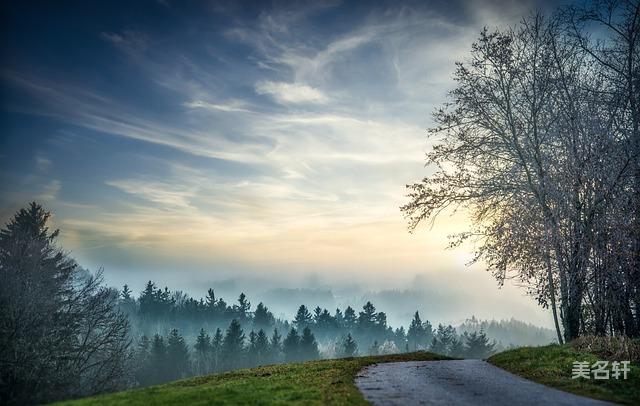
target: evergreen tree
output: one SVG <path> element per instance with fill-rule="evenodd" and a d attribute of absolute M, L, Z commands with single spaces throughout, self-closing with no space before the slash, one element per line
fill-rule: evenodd
<path fill-rule="evenodd" d="M 364 332 L 370 332 L 375 324 L 376 320 L 376 309 L 374 305 L 369 301 L 363 306 L 363 311 L 359 313 L 358 319 L 357 321 L 359 329 Z"/>
<path fill-rule="evenodd" d="M 409 327 L 407 335 L 407 343 L 410 351 L 415 351 L 422 348 L 426 345 L 426 336 L 424 327 L 419 315 L 419 311 L 416 311 L 413 319 Z"/>
<path fill-rule="evenodd" d="M 434 336 L 430 345 L 430 351 L 441 355 L 446 355 L 448 351 L 447 347 L 443 342 L 439 340 L 437 336 Z"/>
<path fill-rule="evenodd" d="M 357 355 L 357 345 L 350 333 L 348 333 L 342 344 L 342 354 L 340 354 L 344 357 L 352 357 Z M 345 313 L 346 315 L 346 310 Z"/>
<path fill-rule="evenodd" d="M 222 356 L 222 367 L 226 370 L 232 369 L 235 367 L 243 365 L 244 359 L 244 344 L 245 336 L 240 324 L 237 319 L 233 319 L 230 324 L 223 341 L 221 354 Z"/>
<path fill-rule="evenodd" d="M 148 379 L 150 371 L 150 355 L 151 343 L 149 339 L 145 334 L 140 339 L 135 355 L 135 362 L 138 367 L 135 371 L 134 374 L 137 383 L 143 386 L 149 384 Z"/>
<path fill-rule="evenodd" d="M 337 328 L 340 329 L 344 327 L 344 316 L 340 309 L 338 308 L 337 307 L 334 316 Z"/>
<path fill-rule="evenodd" d="M 221 368 L 221 355 L 224 337 L 222 332 L 220 328 L 217 328 L 214 336 L 211 341 L 211 364 L 210 371 L 219 371 Z"/>
<path fill-rule="evenodd" d="M 408 350 L 406 335 L 404 328 L 404 327 L 400 326 L 402 327 L 397 328 L 394 333 L 393 340 L 397 348 L 403 351 Z"/>
<path fill-rule="evenodd" d="M 257 365 L 262 365 L 266 364 L 270 362 L 271 355 L 270 346 L 269 340 L 264 330 L 260 329 L 257 334 L 255 342 L 255 357 Z"/>
<path fill-rule="evenodd" d="M 167 355 L 167 361 L 165 367 L 167 369 L 169 380 L 174 380 L 186 377 L 189 373 L 189 366 L 190 360 L 188 348 L 183 338 L 179 333 L 177 329 L 172 329 L 167 339 L 167 345 L 166 349 Z"/>
<path fill-rule="evenodd" d="M 216 302 L 215 293 L 213 289 L 209 288 L 206 296 L 204 305 L 206 309 L 207 314 L 212 317 L 215 317 L 217 312 L 216 306 Z"/>
<path fill-rule="evenodd" d="M 491 343 L 484 332 L 480 330 L 480 332 L 465 333 L 463 336 L 465 341 L 465 354 L 467 358 L 484 359 L 490 356 L 494 352 L 495 343 Z"/>
<path fill-rule="evenodd" d="M 355 328 L 356 322 L 356 315 L 354 309 L 349 306 L 345 309 L 344 316 L 344 324 L 345 328 L 349 331 L 351 331 Z"/>
<path fill-rule="evenodd" d="M 298 329 L 303 329 L 307 326 L 311 324 L 312 320 L 312 317 L 305 305 L 301 305 L 298 310 L 295 317 L 293 322 Z"/>
<path fill-rule="evenodd" d="M 300 339 L 299 352 L 301 360 L 311 360 L 319 358 L 319 354 L 318 345 L 316 340 L 314 336 L 309 327 L 304 327 L 302 335 Z"/>
<path fill-rule="evenodd" d="M 457 337 L 453 337 L 450 342 L 447 354 L 448 355 L 452 357 L 460 357 L 464 356 L 465 350 L 464 344 L 463 344 L 462 340 L 458 339 Z"/>
<path fill-rule="evenodd" d="M 276 328 L 274 330 L 270 342 L 270 347 L 271 361 L 275 363 L 279 363 L 282 359 L 283 345 L 281 336 Z"/>
<path fill-rule="evenodd" d="M 322 309 L 318 306 L 316 306 L 315 310 L 314 308 L 313 320 L 316 325 L 318 324 L 320 317 L 322 313 Z"/>
<path fill-rule="evenodd" d="M 262 329 L 266 329 L 271 327 L 275 323 L 275 319 L 273 315 L 261 301 L 257 306 L 254 315 L 253 323 L 255 328 Z"/>
<path fill-rule="evenodd" d="M 234 312 L 236 316 L 240 322 L 244 322 L 248 318 L 248 314 L 250 309 L 250 303 L 247 299 L 245 294 L 241 293 L 238 299 L 238 305 L 234 305 Z"/>
<path fill-rule="evenodd" d="M 167 349 L 163 337 L 156 333 L 154 336 L 151 346 L 149 358 L 149 371 L 147 383 L 150 384 L 155 384 L 165 382 L 169 376 L 165 368 L 167 361 Z"/>
<path fill-rule="evenodd" d="M 253 366 L 257 365 L 257 356 L 256 337 L 257 337 L 256 333 L 252 330 L 249 334 L 249 340 L 247 350 L 247 363 L 249 366 Z"/>
<path fill-rule="evenodd" d="M 283 342 L 283 349 L 284 357 L 286 362 L 297 362 L 300 358 L 300 353 L 299 348 L 300 342 L 300 338 L 295 328 L 291 328 L 287 336 Z"/>
<path fill-rule="evenodd" d="M 195 350 L 195 372 L 199 374 L 204 374 L 212 372 L 211 365 L 212 367 L 212 352 L 211 341 L 210 336 L 206 333 L 204 329 L 201 329 L 194 346 Z"/>

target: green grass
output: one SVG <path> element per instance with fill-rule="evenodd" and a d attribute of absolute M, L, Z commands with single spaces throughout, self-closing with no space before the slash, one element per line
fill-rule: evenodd
<path fill-rule="evenodd" d="M 627 380 L 610 378 L 609 380 L 580 379 L 572 379 L 572 362 L 577 361 L 588 361 L 592 363 L 603 358 L 591 353 L 579 351 L 569 345 L 551 345 L 542 347 L 525 347 L 507 351 L 495 355 L 487 359 L 490 363 L 523 377 L 551 387 L 588 397 L 620 403 L 640 405 L 640 366 L 632 365 Z"/>
<path fill-rule="evenodd" d="M 363 405 L 367 403 L 354 384 L 355 376 L 361 368 L 375 363 L 447 359 L 448 358 L 426 352 L 315 361 L 293 364 L 276 365 L 247 369 L 177 381 L 166 384 L 71 401 L 62 402 L 57 404 L 78 406 L 93 405 L 162 405 L 185 404 L 195 405 L 256 404 L 295 404 L 316 405 L 325 404 L 348 405 Z"/>

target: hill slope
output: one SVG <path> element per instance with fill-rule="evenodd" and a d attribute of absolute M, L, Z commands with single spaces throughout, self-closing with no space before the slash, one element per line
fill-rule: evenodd
<path fill-rule="evenodd" d="M 574 361 L 587 361 L 591 364 L 605 358 L 592 353 L 579 350 L 570 345 L 551 345 L 540 347 L 523 347 L 499 353 L 489 358 L 488 362 L 515 374 L 539 383 L 565 391 L 588 397 L 625 404 L 640 404 L 640 365 L 632 365 L 627 379 L 612 379 L 607 380 L 583 379 L 572 379 L 572 365 Z"/>
<path fill-rule="evenodd" d="M 88 405 L 152 405 L 192 404 L 197 405 L 214 404 L 327 404 L 362 405 L 367 403 L 354 384 L 356 373 L 365 366 L 375 363 L 448 359 L 441 356 L 426 352 L 314 361 L 302 363 L 267 366 L 193 378 L 150 387 L 94 397 L 57 403 L 61 405 L 83 406 Z"/>

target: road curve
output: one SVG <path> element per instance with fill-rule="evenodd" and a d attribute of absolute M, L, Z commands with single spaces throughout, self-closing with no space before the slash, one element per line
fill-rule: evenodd
<path fill-rule="evenodd" d="M 376 364 L 362 369 L 356 379 L 356 384 L 366 399 L 374 405 L 503 405 L 507 406 L 526 405 L 536 406 L 543 405 L 612 405 L 608 403 L 575 395 L 541 385 L 512 374 L 481 360 L 452 360 L 448 361 L 419 361 Z"/>

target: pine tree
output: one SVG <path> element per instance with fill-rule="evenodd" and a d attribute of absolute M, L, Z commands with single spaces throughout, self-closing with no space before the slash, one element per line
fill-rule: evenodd
<path fill-rule="evenodd" d="M 441 355 L 446 355 L 448 350 L 447 346 L 441 341 L 439 340 L 437 336 L 434 336 L 431 342 L 430 347 L 430 351 Z"/>
<path fill-rule="evenodd" d="M 211 341 L 211 350 L 212 356 L 210 370 L 213 371 L 219 371 L 221 368 L 221 355 L 224 337 L 222 332 L 220 328 L 217 328 L 214 336 Z"/>
<path fill-rule="evenodd" d="M 318 345 L 316 339 L 308 326 L 303 329 L 303 333 L 300 339 L 299 351 L 301 360 L 311 360 L 319 358 L 319 354 Z"/>
<path fill-rule="evenodd" d="M 206 296 L 204 305 L 206 310 L 206 312 L 209 317 L 213 318 L 217 315 L 216 302 L 215 293 L 213 289 L 209 288 Z"/>
<path fill-rule="evenodd" d="M 393 339 L 395 344 L 397 348 L 403 351 L 406 349 L 408 350 L 407 346 L 406 335 L 404 328 L 404 327 L 401 326 L 395 330 Z"/>
<path fill-rule="evenodd" d="M 295 317 L 293 322 L 297 328 L 300 330 L 307 326 L 311 324 L 312 320 L 312 317 L 305 305 L 301 305 L 298 310 Z"/>
<path fill-rule="evenodd" d="M 254 315 L 253 324 L 255 328 L 262 329 L 270 328 L 275 322 L 275 319 L 273 315 L 261 301 L 257 306 Z"/>
<path fill-rule="evenodd" d="M 463 336 L 465 341 L 465 353 L 466 357 L 471 358 L 480 359 L 484 359 L 490 356 L 494 352 L 495 343 L 490 342 L 486 335 L 483 331 L 478 332 L 473 332 L 469 334 L 465 333 Z"/>
<path fill-rule="evenodd" d="M 464 355 L 465 349 L 464 345 L 462 341 L 456 337 L 453 337 L 450 342 L 447 354 L 448 355 L 452 357 L 460 357 Z"/>
<path fill-rule="evenodd" d="M 316 306 L 316 307 L 314 310 L 313 320 L 316 325 L 318 324 L 320 317 L 322 313 L 322 309 L 318 306 Z"/>
<path fill-rule="evenodd" d="M 230 324 L 223 341 L 222 348 L 222 367 L 226 370 L 232 369 L 237 366 L 240 366 L 244 364 L 244 344 L 245 336 L 240 324 L 237 319 L 233 319 Z"/>
<path fill-rule="evenodd" d="M 295 328 L 291 328 L 287 336 L 283 342 L 283 347 L 284 357 L 286 362 L 297 362 L 300 358 L 299 350 L 300 338 Z"/>
<path fill-rule="evenodd" d="M 179 333 L 177 329 L 172 329 L 167 339 L 167 363 L 165 367 L 168 371 L 170 380 L 180 379 L 189 375 L 189 366 L 190 360 L 188 348 L 183 338 Z"/>
<path fill-rule="evenodd" d="M 256 365 L 262 365 L 266 364 L 270 362 L 270 345 L 269 340 L 264 330 L 260 329 L 257 334 L 255 342 Z"/>
<path fill-rule="evenodd" d="M 149 339 L 145 334 L 140 339 L 137 350 L 136 350 L 134 359 L 136 364 L 139 367 L 134 371 L 134 376 L 138 384 L 144 386 L 149 384 L 148 380 L 149 376 L 150 368 L 150 355 L 151 343 Z"/>
<path fill-rule="evenodd" d="M 426 345 L 426 336 L 424 327 L 419 315 L 419 311 L 416 311 L 413 319 L 409 327 L 407 334 L 407 341 L 410 351 L 415 351 L 422 348 Z"/>
<path fill-rule="evenodd" d="M 354 309 L 349 306 L 345 309 L 344 316 L 344 324 L 345 328 L 349 331 L 351 331 L 355 328 L 356 322 L 356 315 Z"/>
<path fill-rule="evenodd" d="M 340 354 L 344 357 L 352 357 L 357 355 L 357 345 L 350 333 L 348 333 L 342 344 L 342 354 Z"/>
<path fill-rule="evenodd" d="M 282 339 L 277 329 L 274 329 L 270 342 L 270 360 L 275 363 L 278 363 L 282 361 L 282 357 L 283 347 Z"/>
<path fill-rule="evenodd" d="M 250 303 L 247 299 L 245 294 L 241 293 L 238 299 L 238 305 L 234 305 L 234 312 L 236 316 L 240 322 L 244 322 L 248 318 L 248 314 L 250 309 Z"/>
<path fill-rule="evenodd" d="M 195 372 L 199 374 L 204 374 L 212 372 L 211 366 L 212 362 L 212 352 L 211 341 L 210 336 L 206 333 L 204 329 L 201 329 L 194 346 L 195 350 Z"/>
<path fill-rule="evenodd" d="M 358 322 L 358 327 L 362 332 L 369 333 L 372 331 L 376 321 L 376 309 L 374 305 L 369 301 L 363 306 L 363 311 L 359 313 L 358 319 L 357 324 Z"/>
<path fill-rule="evenodd" d="M 334 316 L 335 321 L 338 329 L 342 329 L 344 326 L 344 316 L 340 309 L 338 308 L 337 307 Z"/>
<path fill-rule="evenodd" d="M 161 335 L 155 333 L 151 346 L 149 358 L 149 367 L 148 384 L 155 384 L 167 381 L 169 375 L 166 370 L 165 367 L 167 363 L 167 351 L 164 339 Z"/>
<path fill-rule="evenodd" d="M 249 366 L 253 366 L 257 365 L 257 353 L 256 340 L 257 334 L 252 330 L 249 334 L 249 340 L 247 350 L 247 365 Z"/>

